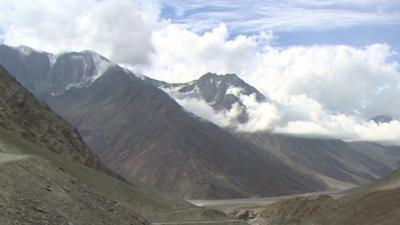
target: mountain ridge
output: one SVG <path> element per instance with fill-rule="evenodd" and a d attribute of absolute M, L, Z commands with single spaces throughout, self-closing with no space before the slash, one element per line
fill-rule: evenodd
<path fill-rule="evenodd" d="M 144 182 L 152 185 L 170 193 L 182 193 L 183 197 L 198 198 L 209 197 L 214 198 L 248 196 L 258 193 L 270 194 L 274 193 L 270 182 L 284 175 L 279 172 L 275 175 L 256 177 L 263 171 L 273 171 L 274 167 L 280 168 L 285 166 L 268 154 L 244 142 L 239 141 L 228 132 L 224 131 L 212 123 L 201 121 L 187 113 L 165 93 L 154 87 L 146 84 L 132 74 L 128 75 L 122 68 L 114 67 L 107 72 L 90 87 L 67 91 L 63 94 L 50 99 L 49 104 L 81 129 L 84 133 L 93 133 L 86 136 L 86 140 L 93 149 L 98 149 L 97 152 L 110 167 L 124 176 L 129 178 L 133 174 Z M 293 183 L 297 183 L 300 190 L 311 186 L 303 186 L 298 178 L 303 176 L 286 167 L 285 177 L 294 180 L 280 181 L 287 182 L 287 190 L 294 188 Z M 107 127 L 111 131 L 117 129 L 120 135 L 101 131 L 102 127 Z M 252 167 L 242 164 L 240 159 L 245 159 Z M 165 174 L 161 168 L 170 168 L 169 175 Z M 94 117 L 92 112 L 102 110 L 98 107 L 103 107 L 103 113 L 97 113 Z M 112 142 L 113 151 L 106 151 Z M 172 180 L 163 180 L 170 175 Z M 309 180 L 310 183 L 318 184 L 315 181 Z M 98 121 L 112 121 L 101 123 Z M 183 168 L 175 170 L 177 166 Z M 130 112 L 125 114 L 120 112 Z"/>
<path fill-rule="evenodd" d="M 333 188 L 350 187 L 372 181 L 394 169 L 400 159 L 396 154 L 387 154 L 378 146 L 371 144 L 355 147 L 348 143 L 342 143 L 332 148 L 328 148 L 324 145 L 319 145 L 319 140 L 289 137 L 280 139 L 281 135 L 254 133 L 247 137 L 228 129 L 222 129 L 213 124 L 199 118 L 188 112 L 165 92 L 165 85 L 179 89 L 184 88 L 185 93 L 189 93 L 194 89 L 195 83 L 181 84 L 172 84 L 136 75 L 129 71 L 116 65 L 111 65 L 106 71 L 87 85 L 73 85 L 56 95 L 41 95 L 54 109 L 78 127 L 85 140 L 106 164 L 120 174 L 131 179 L 138 177 L 142 181 L 170 193 L 177 193 L 186 198 L 214 198 L 285 194 L 285 188 L 280 188 L 279 178 L 286 178 L 280 182 L 287 182 L 286 191 L 296 193 Z M 308 154 L 299 158 L 307 164 L 326 156 L 334 166 L 330 167 L 320 166 L 305 166 L 293 164 L 298 147 Z M 14 61 L 22 67 L 14 72 L 34 71 L 37 66 L 34 60 L 26 64 L 20 64 L 17 56 Z M 15 70 L 15 65 L 9 65 L 12 57 L 4 46 L 0 51 L 0 63 L 5 60 L 10 68 Z M 209 73 L 203 78 L 204 84 L 213 83 L 215 88 L 217 81 L 227 77 Z M 350 155 L 361 155 L 366 163 L 351 161 L 339 152 L 350 148 Z M 221 104 L 229 89 L 231 83 L 227 82 L 221 92 L 215 91 L 209 99 L 213 100 L 218 94 Z M 262 170 L 267 171 L 270 178 L 262 177 L 262 184 L 255 183 Z M 247 92 L 257 100 L 257 93 L 250 88 Z M 287 146 L 283 153 L 274 143 L 281 142 L 280 146 Z M 229 75 L 227 78 L 244 82 L 235 75 Z M 32 92 L 39 96 L 43 93 L 34 87 Z M 346 165 L 346 171 L 340 171 L 338 165 Z M 314 151 L 316 146 L 322 146 L 323 152 Z M 368 149 L 368 154 L 360 153 L 361 148 Z M 23 76 L 21 83 L 27 82 L 31 81 Z M 225 167 L 224 159 L 232 164 Z M 291 145 L 299 139 L 299 146 Z M 305 150 L 306 145 L 315 146 Z M 261 97 L 261 102 L 269 100 Z M 348 165 L 356 163 L 357 167 Z M 67 72 L 59 77 L 67 76 Z M 203 98 L 199 94 L 194 97 Z M 372 160 L 375 156 L 380 160 Z M 254 169 L 245 163 L 253 165 Z"/>
<path fill-rule="evenodd" d="M 42 100 L 47 96 L 61 93 L 67 89 L 74 86 L 76 87 L 88 85 L 96 79 L 110 66 L 115 65 L 109 60 L 95 52 L 86 50 L 79 52 L 66 52 L 56 55 L 45 52 L 35 50 L 25 46 L 15 48 L 4 45 L 0 45 L 0 60 L 3 66 L 10 70 L 15 77 L 26 87 L 35 94 L 35 96 Z M 31 74 L 28 76 L 25 74 Z"/>
<path fill-rule="evenodd" d="M 186 83 L 172 83 L 172 84 L 152 79 L 145 76 L 142 79 L 146 82 L 159 88 L 171 95 L 174 99 L 179 100 L 191 99 L 204 100 L 214 110 L 218 113 L 224 113 L 228 111 L 234 110 L 237 115 L 233 116 L 230 120 L 231 125 L 248 123 L 249 117 L 248 107 L 242 98 L 245 96 L 247 97 L 254 96 L 255 101 L 260 103 L 269 101 L 263 94 L 253 87 L 248 84 L 235 74 L 230 74 L 220 75 L 210 72 L 201 76 L 197 79 Z"/>

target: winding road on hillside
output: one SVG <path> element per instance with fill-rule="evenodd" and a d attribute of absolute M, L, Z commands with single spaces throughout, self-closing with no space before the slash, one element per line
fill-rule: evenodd
<path fill-rule="evenodd" d="M 0 153 L 0 164 L 16 161 L 22 160 L 26 159 L 30 157 L 30 155 L 16 154 Z"/>

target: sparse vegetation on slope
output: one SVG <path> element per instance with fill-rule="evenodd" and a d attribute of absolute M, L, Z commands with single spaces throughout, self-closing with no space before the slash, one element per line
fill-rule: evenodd
<path fill-rule="evenodd" d="M 9 75 L 4 69 L 0 67 L 0 103 L 1 115 L 0 142 L 0 224 L 16 224 L 147 224 L 151 221 L 169 222 L 174 221 L 223 221 L 230 220 L 223 214 L 215 211 L 198 208 L 184 201 L 173 198 L 150 189 L 138 182 L 128 183 L 111 175 L 107 171 L 85 145 L 74 128 L 55 114 L 44 104 L 38 101 Z M 27 132 L 33 135 L 23 135 Z M 47 132 L 48 128 L 54 132 Z"/>

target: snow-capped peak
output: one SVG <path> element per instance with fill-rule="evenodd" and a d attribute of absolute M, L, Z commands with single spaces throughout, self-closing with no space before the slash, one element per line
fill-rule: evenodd
<path fill-rule="evenodd" d="M 76 74 L 70 74 L 69 77 L 59 77 L 64 81 L 65 85 L 65 91 L 73 87 L 83 87 L 88 86 L 100 77 L 112 66 L 117 65 L 110 61 L 106 58 L 95 52 L 86 50 L 81 52 L 69 52 L 60 54 L 56 57 L 55 67 L 62 67 L 65 63 L 69 64 L 69 68 L 76 68 Z M 56 65 L 59 62 L 60 65 Z"/>
<path fill-rule="evenodd" d="M 110 67 L 116 65 L 110 61 L 106 58 L 96 53 L 91 51 L 87 51 L 87 55 L 88 53 L 92 58 L 94 65 L 94 66 L 96 69 L 96 73 L 91 77 L 90 82 L 93 82 L 106 72 Z"/>

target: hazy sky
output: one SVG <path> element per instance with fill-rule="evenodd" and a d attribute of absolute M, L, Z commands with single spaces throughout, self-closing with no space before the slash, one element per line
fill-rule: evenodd
<path fill-rule="evenodd" d="M 400 0 L 250 0 L 246 1 L 220 0 L 207 1 L 177 0 L 142 1 L 138 0 L 81 0 L 77 1 L 43 0 L 28 1 L 14 0 L 0 0 L 0 41 L 12 46 L 23 45 L 55 53 L 64 51 L 89 49 L 96 51 L 117 62 L 154 78 L 174 82 L 183 82 L 192 80 L 207 72 L 226 73 L 235 73 L 269 97 L 272 104 L 264 107 L 254 105 L 250 98 L 246 101 L 252 106 L 257 124 L 265 124 L 265 128 L 278 132 L 295 134 L 332 136 L 352 140 L 384 140 L 400 142 L 400 71 L 399 66 L 400 38 Z M 397 119 L 391 123 L 375 124 L 368 119 L 382 113 Z"/>

